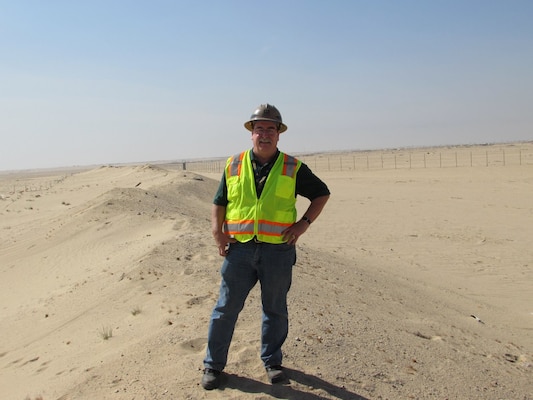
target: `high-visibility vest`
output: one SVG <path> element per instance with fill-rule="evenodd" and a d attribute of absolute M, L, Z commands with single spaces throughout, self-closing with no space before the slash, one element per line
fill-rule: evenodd
<path fill-rule="evenodd" d="M 251 240 L 255 237 L 260 241 L 275 244 L 287 242 L 282 237 L 282 231 L 289 227 L 295 222 L 297 214 L 296 207 L 296 175 L 301 165 L 300 161 L 293 157 L 280 152 L 266 179 L 260 198 L 257 197 L 256 185 L 250 155 L 251 149 L 227 159 L 225 172 L 228 201 L 224 229 L 227 234 L 232 236 L 240 242 L 246 242 Z"/>

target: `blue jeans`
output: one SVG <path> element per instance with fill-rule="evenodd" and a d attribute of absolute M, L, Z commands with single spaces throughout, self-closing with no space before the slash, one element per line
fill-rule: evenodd
<path fill-rule="evenodd" d="M 208 334 L 207 352 L 204 361 L 204 367 L 222 371 L 226 366 L 228 352 L 239 313 L 243 309 L 246 298 L 258 280 L 261 286 L 262 316 L 261 358 L 265 367 L 282 365 L 282 353 L 281 348 L 288 335 L 288 322 L 287 297 L 292 281 L 292 268 L 296 261 L 295 245 L 256 243 L 252 241 L 245 243 L 239 243 L 231 244 L 229 251 L 222 265 L 221 272 L 222 280 L 220 286 L 219 297 L 211 316 Z"/>

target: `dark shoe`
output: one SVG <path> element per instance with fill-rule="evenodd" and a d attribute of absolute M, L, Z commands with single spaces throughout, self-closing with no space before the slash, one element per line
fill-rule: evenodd
<path fill-rule="evenodd" d="M 202 387 L 206 390 L 211 390 L 215 389 L 219 387 L 221 382 L 221 372 L 219 371 L 208 368 L 204 369 L 204 374 L 202 378 L 201 383 Z"/>
<path fill-rule="evenodd" d="M 279 366 L 272 366 L 266 367 L 266 371 L 269 379 L 272 384 L 282 383 L 283 382 L 287 380 L 286 375 L 284 374 L 282 366 L 278 365 Z"/>

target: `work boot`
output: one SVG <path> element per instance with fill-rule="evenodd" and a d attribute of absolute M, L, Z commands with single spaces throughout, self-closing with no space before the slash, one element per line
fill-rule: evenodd
<path fill-rule="evenodd" d="M 267 375 L 271 383 L 274 384 L 281 383 L 287 380 L 286 376 L 283 370 L 282 366 L 278 365 L 276 366 L 272 366 L 266 367 L 266 369 Z"/>
<path fill-rule="evenodd" d="M 202 387 L 206 390 L 211 390 L 215 389 L 219 387 L 221 382 L 221 372 L 213 369 L 207 368 L 205 368 L 203 376 L 201 382 Z"/>

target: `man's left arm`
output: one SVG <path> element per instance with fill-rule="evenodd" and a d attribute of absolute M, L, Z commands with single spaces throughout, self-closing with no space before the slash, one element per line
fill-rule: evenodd
<path fill-rule="evenodd" d="M 290 244 L 295 244 L 298 239 L 320 215 L 330 196 L 330 192 L 326 184 L 315 175 L 312 172 L 305 164 L 302 164 L 297 174 L 296 190 L 297 194 L 301 195 L 309 199 L 310 203 L 300 220 L 296 222 L 282 233 L 284 238 Z"/>
<path fill-rule="evenodd" d="M 287 242 L 289 244 L 295 244 L 299 237 L 305 233 L 313 221 L 317 219 L 329 199 L 330 195 L 326 195 L 320 196 L 311 201 L 306 211 L 300 220 L 296 222 L 282 233 L 283 237 Z"/>
<path fill-rule="evenodd" d="M 299 222 L 301 221 L 305 222 L 309 225 L 318 218 L 327 202 L 329 200 L 330 194 L 324 195 L 316 198 L 311 201 L 306 211 L 303 215 Z"/>

